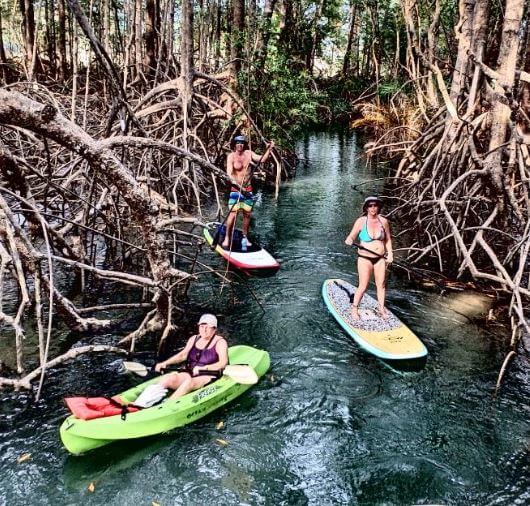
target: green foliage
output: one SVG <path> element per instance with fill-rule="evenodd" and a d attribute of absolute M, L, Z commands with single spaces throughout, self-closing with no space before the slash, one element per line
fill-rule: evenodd
<path fill-rule="evenodd" d="M 377 91 L 378 96 L 381 100 L 386 101 L 390 100 L 392 97 L 394 95 L 402 89 L 403 83 L 399 81 L 393 80 L 392 81 L 380 82 Z"/>
<path fill-rule="evenodd" d="M 276 138 L 284 138 L 288 135 L 295 134 L 304 127 L 318 123 L 318 116 L 317 112 L 321 96 L 316 92 L 312 81 L 305 70 L 301 70 L 284 56 L 276 54 L 270 58 L 267 72 L 259 76 L 254 72 L 250 77 L 250 90 L 252 90 L 250 98 L 252 115 L 259 117 L 263 127 L 269 136 Z M 242 75 L 240 82 L 247 82 L 248 76 Z"/>

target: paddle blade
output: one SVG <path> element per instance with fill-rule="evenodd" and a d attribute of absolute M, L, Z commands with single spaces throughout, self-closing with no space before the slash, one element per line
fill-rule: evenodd
<path fill-rule="evenodd" d="M 148 375 L 149 369 L 144 365 L 140 363 L 136 362 L 123 361 L 123 366 L 126 371 L 130 372 L 139 376 L 144 377 Z"/>
<path fill-rule="evenodd" d="M 227 376 L 233 380 L 237 383 L 250 385 L 258 383 L 259 378 L 253 368 L 247 365 L 239 365 L 227 365 L 224 369 L 223 374 Z"/>

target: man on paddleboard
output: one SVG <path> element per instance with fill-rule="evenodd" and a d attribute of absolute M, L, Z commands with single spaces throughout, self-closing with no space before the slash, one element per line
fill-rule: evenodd
<path fill-rule="evenodd" d="M 267 161 L 274 146 L 273 140 L 268 144 L 267 148 L 263 155 L 259 155 L 250 150 L 246 136 L 239 135 L 234 137 L 231 143 L 232 152 L 227 156 L 227 173 L 232 181 L 228 203 L 229 213 L 226 225 L 226 234 L 221 247 L 228 248 L 237 217 L 238 212 L 242 210 L 243 216 L 242 232 L 248 246 L 252 246 L 248 240 L 248 235 L 254 201 L 253 191 L 251 183 L 251 172 L 250 167 L 253 162 L 260 163 Z"/>

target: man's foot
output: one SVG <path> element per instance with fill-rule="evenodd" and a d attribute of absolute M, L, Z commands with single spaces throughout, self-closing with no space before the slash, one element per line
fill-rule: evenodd
<path fill-rule="evenodd" d="M 360 320 L 360 316 L 358 310 L 358 306 L 352 305 L 351 308 L 351 316 L 354 321 L 358 321 Z"/>

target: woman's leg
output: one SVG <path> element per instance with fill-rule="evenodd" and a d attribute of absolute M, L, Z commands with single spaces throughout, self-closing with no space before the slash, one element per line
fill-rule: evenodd
<path fill-rule="evenodd" d="M 188 379 L 182 382 L 180 385 L 170 397 L 170 399 L 174 399 L 183 396 L 192 391 L 202 387 L 212 381 L 213 377 L 211 376 L 198 376 L 192 377 L 188 375 Z"/>
<path fill-rule="evenodd" d="M 165 376 L 160 379 L 159 384 L 165 388 L 173 390 L 177 390 L 182 383 L 186 381 L 191 379 L 191 375 L 186 372 L 176 372 Z"/>
<path fill-rule="evenodd" d="M 380 314 L 383 319 L 388 319 L 388 314 L 385 309 L 386 287 L 386 262 L 383 260 L 381 260 L 375 264 L 374 269 L 374 275 L 375 281 Z"/>
<path fill-rule="evenodd" d="M 357 263 L 358 270 L 358 274 L 359 280 L 357 289 L 354 295 L 351 311 L 352 316 L 354 320 L 359 320 L 360 318 L 358 311 L 358 307 L 361 301 L 363 296 L 367 289 L 373 269 L 373 265 L 369 260 L 359 257 Z"/>

